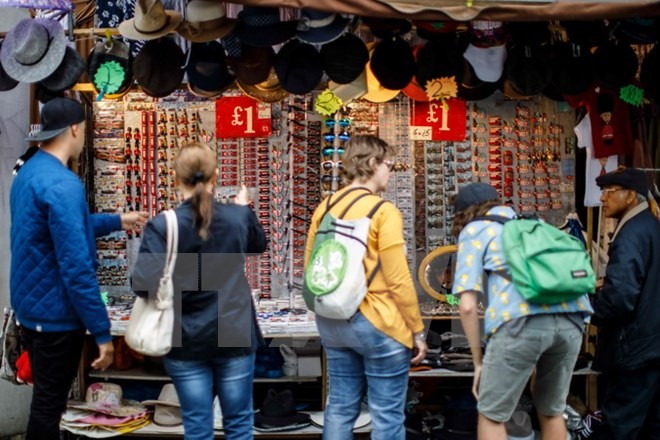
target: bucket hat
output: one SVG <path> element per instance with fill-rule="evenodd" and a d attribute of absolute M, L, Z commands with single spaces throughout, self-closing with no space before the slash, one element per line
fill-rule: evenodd
<path fill-rule="evenodd" d="M 238 18 L 239 22 L 235 30 L 236 35 L 243 43 L 257 47 L 262 47 L 271 46 L 283 43 L 295 36 L 297 25 L 297 21 L 280 21 L 279 8 L 269 7 L 262 7 L 244 6 L 243 10 L 238 14 Z"/>
<path fill-rule="evenodd" d="M 322 79 L 323 73 L 321 65 L 319 53 L 314 46 L 294 39 L 286 43 L 275 56 L 273 66 L 282 88 L 292 94 L 303 95 L 310 92 L 316 88 Z"/>
<path fill-rule="evenodd" d="M 292 392 L 289 388 L 277 393 L 274 389 L 269 389 L 259 412 L 255 413 L 254 418 L 254 428 L 260 431 L 273 432 L 290 430 L 302 428 L 311 424 L 311 419 L 309 414 L 297 412 L 294 396 Z"/>
<path fill-rule="evenodd" d="M 400 90 L 393 90 L 383 87 L 373 73 L 370 64 L 372 62 L 368 62 L 365 67 L 368 92 L 362 97 L 366 100 L 377 103 L 389 101 L 399 94 Z M 369 51 L 370 61 L 373 56 L 373 52 L 375 47 L 375 43 L 368 43 L 367 47 Z"/>
<path fill-rule="evenodd" d="M 33 83 L 44 79 L 54 72 L 60 65 L 64 57 L 66 49 L 66 40 L 63 29 L 57 21 L 38 18 L 21 20 L 6 36 L 0 51 L 0 60 L 5 71 L 11 78 L 20 82 Z"/>
<path fill-rule="evenodd" d="M 120 23 L 118 27 L 119 33 L 126 38 L 136 40 L 151 40 L 159 38 L 175 30 L 181 23 L 182 19 L 181 14 L 177 11 L 165 9 L 160 0 L 137 0 L 135 7 L 135 17 Z"/>
<path fill-rule="evenodd" d="M 236 76 L 243 84 L 252 85 L 258 84 L 267 80 L 273 65 L 275 57 L 275 52 L 272 47 L 268 46 L 262 47 L 249 46 L 238 42 L 238 54 L 232 51 L 228 51 L 229 55 L 227 59 L 227 63 Z"/>
<path fill-rule="evenodd" d="M 60 92 L 69 89 L 75 85 L 80 77 L 85 71 L 86 63 L 74 48 L 66 46 L 65 55 L 59 67 L 49 76 L 40 82 L 43 87 L 52 92 Z"/>
<path fill-rule="evenodd" d="M 535 436 L 532 427 L 531 418 L 527 412 L 520 410 L 515 410 L 509 421 L 505 424 L 508 440 L 534 440 Z"/>
<path fill-rule="evenodd" d="M 399 37 L 391 37 L 382 40 L 375 47 L 370 62 L 370 66 L 373 73 L 383 87 L 393 90 L 400 90 L 407 86 L 411 81 L 415 73 L 415 60 L 410 45 L 405 41 Z"/>
<path fill-rule="evenodd" d="M 186 9 L 185 20 L 178 29 L 177 32 L 186 39 L 193 42 L 205 42 L 212 41 L 225 36 L 231 32 L 237 24 L 238 20 L 227 18 L 224 4 L 216 1 L 200 0 L 192 0 L 187 4 Z"/>
<path fill-rule="evenodd" d="M 185 69 L 188 77 L 188 88 L 195 95 L 208 98 L 214 97 L 219 95 L 234 83 L 235 77 L 229 73 L 226 61 L 225 51 L 222 45 L 216 41 L 204 43 L 192 43 L 190 49 L 188 63 Z"/>
<path fill-rule="evenodd" d="M 146 94 L 158 98 L 166 96 L 175 91 L 181 84 L 184 74 L 183 65 L 185 61 L 185 57 L 181 49 L 172 39 L 166 38 L 148 41 L 143 47 L 133 61 L 133 70 L 138 84 Z"/>
<path fill-rule="evenodd" d="M 289 93 L 281 87 L 275 71 L 271 68 L 267 79 L 260 83 L 253 85 L 246 84 L 241 79 L 237 77 L 237 85 L 245 94 L 261 102 L 270 103 L 278 102 L 285 98 Z"/>
<path fill-rule="evenodd" d="M 106 40 L 98 42 L 88 57 L 87 70 L 88 75 L 96 93 L 104 93 L 103 97 L 107 99 L 116 99 L 121 97 L 129 91 L 133 83 L 133 77 L 132 60 L 129 47 L 123 42 L 114 38 L 109 45 Z"/>
<path fill-rule="evenodd" d="M 19 81 L 17 81 L 8 75 L 3 68 L 0 62 L 0 91 L 8 91 L 14 89 L 18 85 Z M 2 42 L 0 42 L 0 52 L 1 48 Z"/>
<path fill-rule="evenodd" d="M 305 42 L 313 44 L 323 44 L 334 40 L 344 33 L 350 21 L 350 19 L 337 14 L 311 9 L 302 9 L 300 18 L 297 24 L 297 30 L 296 37 Z"/>
<path fill-rule="evenodd" d="M 154 406 L 154 423 L 163 426 L 175 426 L 183 424 L 179 399 L 173 384 L 170 383 L 163 386 L 157 400 L 147 400 L 142 402 L 142 405 L 147 406 Z"/>
<path fill-rule="evenodd" d="M 105 382 L 103 383 L 93 383 L 87 387 L 85 402 L 80 404 L 73 403 L 68 406 L 72 408 L 91 411 L 113 416 L 120 417 L 135 416 L 143 414 L 147 411 L 146 407 L 138 402 L 126 400 L 122 399 L 122 388 L 118 385 L 114 383 Z"/>
<path fill-rule="evenodd" d="M 350 83 L 360 76 L 369 60 L 369 53 L 364 42 L 358 37 L 349 33 L 345 33 L 338 38 L 330 42 L 323 45 L 320 50 L 321 66 L 330 80 L 338 84 L 346 84 Z"/>
<path fill-rule="evenodd" d="M 32 142 L 42 142 L 53 138 L 64 132 L 69 126 L 85 121 L 85 113 L 83 107 L 79 102 L 68 98 L 54 98 L 46 103 L 41 110 L 41 130 L 27 137 L 26 140 Z"/>

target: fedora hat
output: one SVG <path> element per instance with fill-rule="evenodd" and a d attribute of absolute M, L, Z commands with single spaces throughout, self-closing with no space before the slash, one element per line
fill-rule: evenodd
<path fill-rule="evenodd" d="M 261 47 L 248 46 L 238 42 L 238 57 L 235 51 L 228 51 L 229 55 L 227 62 L 238 80 L 243 84 L 252 85 L 258 84 L 267 80 L 273 66 L 275 55 L 274 49 L 271 46 Z"/>
<path fill-rule="evenodd" d="M 124 400 L 122 394 L 122 388 L 118 385 L 114 383 L 105 382 L 103 383 L 94 383 L 88 386 L 84 403 L 79 403 L 71 402 L 68 406 L 72 408 L 96 412 L 112 416 L 119 417 L 139 416 L 147 412 L 147 408 L 138 402 L 134 401 Z"/>
<path fill-rule="evenodd" d="M 280 19 L 279 9 L 272 7 L 262 7 L 244 6 L 243 10 L 238 15 L 239 22 L 235 30 L 236 36 L 244 43 L 249 45 L 258 47 L 271 46 L 283 43 L 288 40 L 294 37 L 296 33 L 297 21 L 290 21 L 282 22 Z"/>
<path fill-rule="evenodd" d="M 129 39 L 138 40 L 153 40 L 168 34 L 179 26 L 182 20 L 181 14 L 177 11 L 165 9 L 160 0 L 137 0 L 135 6 L 134 18 L 129 19 L 122 22 L 118 25 L 118 30 L 121 35 Z"/>
<path fill-rule="evenodd" d="M 375 47 L 371 58 L 370 65 L 373 73 L 383 87 L 394 90 L 400 90 L 407 86 L 411 81 L 415 73 L 415 60 L 410 45 L 405 41 L 399 37 L 390 37 L 379 42 Z"/>
<path fill-rule="evenodd" d="M 274 59 L 273 67 L 278 77 L 280 83 L 283 89 L 290 93 L 298 95 L 303 95 L 310 92 L 316 88 L 322 79 L 323 73 L 321 65 L 319 52 L 310 44 L 302 42 L 298 40 L 292 40 L 284 44 Z"/>
<path fill-rule="evenodd" d="M 259 84 L 251 85 L 245 83 L 239 78 L 237 78 L 237 85 L 245 94 L 261 102 L 270 103 L 278 102 L 288 96 L 288 92 L 283 89 L 280 84 L 274 69 L 271 68 L 267 79 Z"/>
<path fill-rule="evenodd" d="M 621 41 L 615 42 L 610 41 L 599 46 L 593 54 L 593 71 L 595 80 L 610 88 L 620 88 L 633 83 L 635 75 L 637 71 L 639 61 L 637 56 L 629 44 Z"/>
<path fill-rule="evenodd" d="M 534 440 L 535 436 L 532 426 L 531 419 L 527 412 L 520 410 L 515 410 L 509 421 L 505 424 L 508 440 Z"/>
<path fill-rule="evenodd" d="M 125 95 L 130 89 L 133 83 L 133 78 L 132 61 L 129 47 L 123 42 L 114 38 L 109 46 L 106 40 L 98 42 L 88 57 L 87 72 L 91 82 L 97 94 L 103 92 L 103 98 L 110 99 L 117 99 Z"/>
<path fill-rule="evenodd" d="M 294 396 L 290 389 L 286 389 L 278 393 L 273 388 L 269 389 L 261 407 L 260 411 L 254 414 L 254 428 L 260 431 L 273 432 L 296 429 L 302 428 L 311 424 L 311 419 L 309 414 L 297 412 Z"/>
<path fill-rule="evenodd" d="M 173 384 L 169 383 L 163 386 L 157 400 L 147 400 L 142 402 L 142 405 L 147 406 L 155 406 L 153 420 L 157 425 L 166 426 L 175 426 L 183 424 L 179 399 Z"/>
<path fill-rule="evenodd" d="M 187 4 L 186 9 L 185 20 L 177 31 L 182 36 L 186 39 L 193 42 L 205 42 L 212 41 L 225 36 L 231 32 L 235 27 L 238 22 L 234 19 L 227 18 L 224 4 L 216 1 L 202 0 L 192 0 Z"/>
<path fill-rule="evenodd" d="M 133 61 L 133 70 L 138 84 L 144 92 L 150 96 L 159 98 L 167 96 L 176 90 L 181 84 L 184 74 L 183 65 L 185 60 L 185 56 L 180 48 L 172 39 L 166 38 L 148 41 L 143 47 Z"/>
<path fill-rule="evenodd" d="M 305 42 L 315 44 L 323 44 L 334 40 L 344 33 L 350 21 L 350 19 L 337 14 L 309 9 L 303 9 L 297 25 L 297 38 Z"/>
<path fill-rule="evenodd" d="M 0 60 L 5 71 L 14 80 L 30 83 L 40 81 L 52 74 L 60 65 L 65 55 L 66 47 L 66 40 L 63 29 L 58 21 L 38 18 L 21 20 L 6 36 L 0 51 Z"/>
<path fill-rule="evenodd" d="M 69 89 L 75 85 L 87 66 L 85 62 L 75 49 L 67 46 L 63 60 L 59 67 L 50 75 L 39 83 L 50 92 L 60 92 Z"/>
<path fill-rule="evenodd" d="M 330 80 L 339 84 L 346 84 L 350 83 L 360 76 L 364 70 L 365 66 L 369 59 L 369 53 L 363 41 L 358 37 L 349 33 L 345 33 L 338 38 L 330 42 L 323 45 L 320 50 L 321 66 Z"/>
<path fill-rule="evenodd" d="M 375 47 L 375 43 L 367 43 L 367 47 L 369 51 L 370 60 L 366 65 L 366 76 L 368 92 L 362 97 L 369 101 L 379 103 L 388 101 L 394 98 L 399 94 L 400 90 L 393 90 L 383 87 L 373 73 L 370 65 Z"/>
<path fill-rule="evenodd" d="M 188 63 L 185 69 L 188 77 L 188 88 L 194 94 L 201 97 L 211 98 L 219 95 L 234 83 L 235 77 L 229 73 L 226 61 L 225 51 L 222 45 L 216 41 L 204 43 L 192 43 L 190 49 Z"/>
<path fill-rule="evenodd" d="M 6 73 L 0 62 L 0 91 L 8 91 L 14 89 L 18 84 L 20 82 L 15 80 Z M 1 49 L 2 42 L 0 42 L 0 51 Z"/>

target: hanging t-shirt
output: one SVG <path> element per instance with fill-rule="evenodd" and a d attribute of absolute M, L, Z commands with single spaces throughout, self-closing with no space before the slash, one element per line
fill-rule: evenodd
<path fill-rule="evenodd" d="M 605 158 L 615 155 L 632 154 L 633 142 L 628 104 L 619 99 L 617 93 L 613 90 L 600 86 L 591 88 L 586 92 L 579 95 L 565 96 L 566 101 L 574 108 L 586 106 L 591 124 L 593 151 L 593 158 Z M 610 98 L 602 101 L 599 109 L 599 94 L 608 94 Z M 602 103 L 604 101 L 609 103 L 606 108 Z"/>
<path fill-rule="evenodd" d="M 582 119 L 573 129 L 577 137 L 577 146 L 586 150 L 585 188 L 584 207 L 594 207 L 601 206 L 600 198 L 602 193 L 596 182 L 596 178 L 601 175 L 615 170 L 618 165 L 618 157 L 614 155 L 598 159 L 594 158 L 591 120 L 588 113 Z"/>

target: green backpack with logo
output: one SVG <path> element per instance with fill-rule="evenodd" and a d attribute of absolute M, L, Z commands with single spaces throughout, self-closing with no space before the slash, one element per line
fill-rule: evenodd
<path fill-rule="evenodd" d="M 595 291 L 595 277 L 589 256 L 580 240 L 539 219 L 510 218 L 494 215 L 477 217 L 473 220 L 494 221 L 503 224 L 502 239 L 503 251 L 509 271 L 495 273 L 511 280 L 520 294 L 530 303 L 549 305 L 571 301 Z"/>
<path fill-rule="evenodd" d="M 335 319 L 348 319 L 356 313 L 365 296 L 372 281 L 380 267 L 380 260 L 367 280 L 364 264 L 364 258 L 367 252 L 367 242 L 372 218 L 385 201 L 379 199 L 366 217 L 350 220 L 343 219 L 354 204 L 364 197 L 371 195 L 371 192 L 366 192 L 355 197 L 339 216 L 335 217 L 329 211 L 346 196 L 356 190 L 365 188 L 355 188 L 344 193 L 331 203 L 330 197 L 316 233 L 310 258 L 304 271 L 303 296 L 308 308 L 323 317 Z"/>

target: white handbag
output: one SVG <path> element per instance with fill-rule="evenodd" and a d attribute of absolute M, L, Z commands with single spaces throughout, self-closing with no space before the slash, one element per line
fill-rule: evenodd
<path fill-rule="evenodd" d="M 126 344 L 134 350 L 147 356 L 162 356 L 168 353 L 172 346 L 172 340 L 174 321 L 173 298 L 173 287 L 172 276 L 176 262 L 178 241 L 178 227 L 176 215 L 173 210 L 164 211 L 167 227 L 166 242 L 167 250 L 165 264 L 158 288 L 156 298 L 148 298 L 137 297 L 134 303 L 127 329 L 125 335 Z"/>

